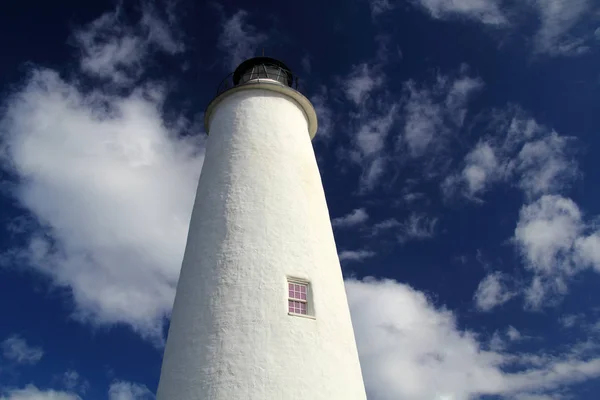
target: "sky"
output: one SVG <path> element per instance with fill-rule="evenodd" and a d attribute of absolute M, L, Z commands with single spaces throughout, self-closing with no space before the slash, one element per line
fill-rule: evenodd
<path fill-rule="evenodd" d="M 65 2 L 13 2 L 0 11 L 0 177 L 0 400 L 153 400 L 158 382 L 166 334 L 206 141 L 202 115 L 221 83 L 243 59 L 263 54 L 283 60 L 300 78 L 300 89 L 316 107 L 320 127 L 313 144 L 322 178 L 343 271 L 368 400 L 529 400 L 596 399 L 600 388 L 600 163 L 600 3 L 596 0 L 334 0 L 326 2 L 149 0 Z"/>

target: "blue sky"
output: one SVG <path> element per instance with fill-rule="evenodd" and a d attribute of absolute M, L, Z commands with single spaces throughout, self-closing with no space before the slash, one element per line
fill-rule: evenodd
<path fill-rule="evenodd" d="M 600 135 L 600 4 L 593 0 L 404 0 L 352 0 L 324 2 L 202 2 L 172 1 L 14 3 L 0 14 L 3 60 L 0 64 L 0 159 L 2 167 L 0 258 L 0 400 L 152 399 L 158 382 L 164 341 L 180 266 L 194 194 L 204 155 L 203 112 L 223 78 L 243 59 L 262 53 L 281 59 L 300 76 L 303 91 L 317 108 L 320 127 L 314 142 L 342 265 L 369 400 L 596 399 L 600 386 L 600 188 Z"/>

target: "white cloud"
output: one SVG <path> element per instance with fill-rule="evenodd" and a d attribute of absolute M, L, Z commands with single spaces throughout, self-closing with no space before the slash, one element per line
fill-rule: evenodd
<path fill-rule="evenodd" d="M 385 40 L 379 40 L 380 44 L 378 52 L 371 62 L 354 65 L 348 74 L 342 78 L 338 79 L 345 97 L 354 107 L 354 111 L 350 113 L 350 117 L 347 129 L 352 130 L 349 148 L 342 148 L 338 153 L 343 160 L 352 162 L 361 166 L 362 172 L 359 183 L 359 191 L 363 193 L 374 189 L 383 177 L 389 162 L 388 139 L 393 126 L 400 116 L 398 102 L 391 98 L 389 93 L 383 84 L 387 79 L 382 67 L 388 62 L 387 58 L 388 52 L 385 46 Z"/>
<path fill-rule="evenodd" d="M 359 208 L 352 211 L 346 215 L 341 217 L 336 218 L 332 220 L 332 226 L 339 228 L 346 228 L 355 226 L 360 225 L 366 222 L 369 217 L 367 213 L 364 208 Z"/>
<path fill-rule="evenodd" d="M 244 60 L 255 56 L 259 45 L 267 39 L 266 35 L 257 31 L 256 27 L 247 22 L 248 14 L 245 10 L 240 10 L 223 22 L 222 30 L 219 36 L 217 45 L 219 49 L 225 53 L 226 57 L 226 66 L 232 71 Z"/>
<path fill-rule="evenodd" d="M 594 3 L 590 0 L 531 0 L 510 4 L 501 0 L 412 0 L 412 3 L 425 10 L 432 18 L 444 20 L 459 19 L 468 19 L 492 27 L 515 31 L 523 28 L 521 22 L 526 20 L 516 16 L 533 13 L 539 22 L 532 36 L 532 45 L 534 52 L 551 56 L 574 56 L 586 53 L 591 49 L 595 35 L 595 24 L 590 16 L 594 14 Z M 378 15 L 393 8 L 388 1 L 371 0 L 371 7 L 373 16 Z"/>
<path fill-rule="evenodd" d="M 21 364 L 35 364 L 40 361 L 44 353 L 41 347 L 30 346 L 24 339 L 17 335 L 10 336 L 1 343 L 2 354 L 4 359 Z"/>
<path fill-rule="evenodd" d="M 435 235 L 438 218 L 430 217 L 426 215 L 417 213 L 411 213 L 407 219 L 399 224 L 398 240 L 402 243 L 412 240 L 419 240 L 430 239 Z"/>
<path fill-rule="evenodd" d="M 379 222 L 373 225 L 371 233 L 375 235 L 381 234 L 387 232 L 393 232 L 399 243 L 405 243 L 412 240 L 421 240 L 430 239 L 435 236 L 438 222 L 438 218 L 427 216 L 429 215 L 413 212 L 404 220 L 399 222 L 397 218 L 390 218 Z"/>
<path fill-rule="evenodd" d="M 74 38 L 78 48 L 82 51 L 80 66 L 83 71 L 93 76 L 110 80 L 118 85 L 130 84 L 141 76 L 144 64 L 150 52 L 150 46 L 172 55 L 184 50 L 184 45 L 176 39 L 171 27 L 157 17 L 150 5 L 144 5 L 141 19 L 139 25 L 135 26 L 129 25 L 123 21 L 119 10 L 107 13 L 74 33 Z"/>
<path fill-rule="evenodd" d="M 478 309 L 482 311 L 489 311 L 495 307 L 503 304 L 514 297 L 515 293 L 509 290 L 507 286 L 506 279 L 501 273 L 496 272 L 488 275 L 480 282 L 474 296 L 475 304 Z"/>
<path fill-rule="evenodd" d="M 386 139 L 392 125 L 393 124 L 396 111 L 396 107 L 392 105 L 386 114 L 374 117 L 363 124 L 358 131 L 355 137 L 356 146 L 363 156 L 367 157 L 375 155 L 381 152 L 384 148 Z"/>
<path fill-rule="evenodd" d="M 146 386 L 129 382 L 122 381 L 118 381 L 111 384 L 109 389 L 108 396 L 109 400 L 151 400 L 155 398 L 155 397 L 152 393 Z"/>
<path fill-rule="evenodd" d="M 405 285 L 389 280 L 381 281 L 367 279 L 363 281 L 350 280 L 346 282 L 348 296 L 365 383 L 370 400 L 411 400 L 434 399 L 468 400 L 483 395 L 497 395 L 509 398 L 525 398 L 533 396 L 551 395 L 555 389 L 600 376 L 600 358 L 594 358 L 589 354 L 583 358 L 577 356 L 575 352 L 549 356 L 544 353 L 534 355 L 489 350 L 473 333 L 458 329 L 454 314 L 448 310 L 435 308 L 425 295 Z"/>
<path fill-rule="evenodd" d="M 435 82 L 431 85 L 418 86 L 415 82 L 409 81 L 405 86 L 408 96 L 405 106 L 405 122 L 403 139 L 412 157 L 419 157 L 431 150 L 438 150 L 446 144 L 445 135 L 450 132 L 462 127 L 467 111 L 467 104 L 474 93 L 483 87 L 483 82 L 479 79 L 466 76 L 467 67 L 463 66 L 459 75 L 455 77 L 438 75 Z"/>
<path fill-rule="evenodd" d="M 380 181 L 385 171 L 388 161 L 385 157 L 381 156 L 380 157 L 376 157 L 366 162 L 363 171 L 360 178 L 359 187 L 360 191 L 364 192 L 369 191 L 375 188 Z"/>
<path fill-rule="evenodd" d="M 77 371 L 73 370 L 67 370 L 64 374 L 62 378 L 62 383 L 65 388 L 70 392 L 76 392 L 84 394 L 88 390 L 89 386 L 89 382 L 81 377 Z"/>
<path fill-rule="evenodd" d="M 318 131 L 316 137 L 318 139 L 326 140 L 330 139 L 333 133 L 333 113 L 328 103 L 328 92 L 325 86 L 322 86 L 317 94 L 310 97 L 310 100 L 315 109 L 318 120 Z"/>
<path fill-rule="evenodd" d="M 442 189 L 447 199 L 459 193 L 469 199 L 479 201 L 481 196 L 495 184 L 501 182 L 511 183 L 520 188 L 527 199 L 533 199 L 545 194 L 563 192 L 580 175 L 576 160 L 570 156 L 575 138 L 563 136 L 539 124 L 535 120 L 507 110 L 505 114 L 514 116 L 501 115 L 488 128 L 494 132 L 479 141 L 465 157 L 462 169 L 448 176 L 442 184 Z"/>
<path fill-rule="evenodd" d="M 392 10 L 393 6 L 390 1 L 391 0 L 370 0 L 371 13 L 373 17 L 375 17 L 387 11 Z"/>
<path fill-rule="evenodd" d="M 566 152 L 569 147 L 570 138 L 561 136 L 554 132 L 551 133 L 537 140 L 524 144 L 516 158 L 515 172 L 520 175 L 519 185 L 529 199 L 547 193 L 558 192 L 569 185 L 570 182 L 577 177 L 578 173 L 577 162 L 569 158 Z"/>
<path fill-rule="evenodd" d="M 529 268 L 546 273 L 551 273 L 566 268 L 571 269 L 570 256 L 575 239 L 581 234 L 582 224 L 582 215 L 577 205 L 572 200 L 556 196 L 545 196 L 536 202 L 523 207 L 520 213 L 519 221 L 515 230 L 515 238 L 521 249 Z"/>
<path fill-rule="evenodd" d="M 509 326 L 506 333 L 508 337 L 511 341 L 517 341 L 521 339 L 522 339 L 522 335 L 517 329 L 512 326 Z"/>
<path fill-rule="evenodd" d="M 353 66 L 351 72 L 343 80 L 345 94 L 349 100 L 353 101 L 355 105 L 360 105 L 368 98 L 372 91 L 376 89 L 382 85 L 384 81 L 384 77 L 376 68 L 370 67 L 367 63 L 364 63 Z"/>
<path fill-rule="evenodd" d="M 451 1 L 445 0 L 413 0 L 413 3 L 417 4 L 429 12 L 432 17 L 438 19 L 447 19 L 459 17 L 475 20 L 482 23 L 492 25 L 501 25 L 507 23 L 507 19 L 500 7 L 500 2 L 497 0 L 455 0 Z"/>
<path fill-rule="evenodd" d="M 557 298 L 568 291 L 567 283 L 572 276 L 587 268 L 593 268 L 600 272 L 600 264 L 596 257 L 600 252 L 600 241 L 597 240 L 599 233 L 593 231 L 594 227 L 586 223 L 578 206 L 570 199 L 554 195 L 546 195 L 531 204 L 525 206 L 521 209 L 513 240 L 525 263 L 525 267 L 534 274 L 531 284 L 526 292 L 526 300 L 529 306 L 536 308 L 548 303 Z"/>
<path fill-rule="evenodd" d="M 392 128 L 398 117 L 398 105 L 392 104 L 385 109 L 384 113 L 375 112 L 371 113 L 364 109 L 361 117 L 359 117 L 359 124 L 357 132 L 353 134 L 352 139 L 355 155 L 354 160 L 358 163 L 362 164 L 363 170 L 360 180 L 359 185 L 361 191 L 368 191 L 373 189 L 380 181 L 385 171 L 388 159 L 386 155 L 386 144 Z"/>
<path fill-rule="evenodd" d="M 119 95 L 107 94 L 100 89 L 84 92 L 74 83 L 61 79 L 56 71 L 39 68 L 32 71 L 30 79 L 19 91 L 6 98 L 0 125 L 4 133 L 1 159 L 19 178 L 13 194 L 39 225 L 40 230 L 27 232 L 30 236 L 28 247 L 18 254 L 23 262 L 51 278 L 55 285 L 70 289 L 74 301 L 76 318 L 96 324 L 126 323 L 143 335 L 162 341 L 163 320 L 171 311 L 195 190 L 203 159 L 200 131 L 183 116 L 168 121 L 162 117 L 166 91 L 161 83 L 146 83 Z M 106 23 L 102 21 L 91 23 L 92 27 Z M 85 58 L 91 49 L 82 49 Z M 179 136 L 192 130 L 193 135 Z"/>
<path fill-rule="evenodd" d="M 82 400 L 78 395 L 72 393 L 50 390 L 43 391 L 32 385 L 28 385 L 23 389 L 17 389 L 6 391 L 2 394 L 0 394 L 0 400 Z"/>
<path fill-rule="evenodd" d="M 185 50 L 183 42 L 177 38 L 178 31 L 175 28 L 178 22 L 173 16 L 174 14 L 170 14 L 169 22 L 165 21 L 158 16 L 156 10 L 152 8 L 150 4 L 145 4 L 143 8 L 143 13 L 140 25 L 146 29 L 145 33 L 148 41 L 156 46 L 163 51 L 169 54 L 174 54 L 179 53 Z"/>
<path fill-rule="evenodd" d="M 544 53 L 550 55 L 578 55 L 590 50 L 586 42 L 589 37 L 572 34 L 572 30 L 587 16 L 592 7 L 592 3 L 588 0 L 533 0 L 533 3 L 539 14 L 540 21 L 540 25 L 538 30 L 534 37 L 534 44 L 535 50 L 539 53 Z"/>
<path fill-rule="evenodd" d="M 365 260 L 365 259 L 374 257 L 376 254 L 375 252 L 364 250 L 346 250 L 339 253 L 339 258 L 341 262 L 347 261 L 360 262 Z"/>
<path fill-rule="evenodd" d="M 585 321 L 585 316 L 582 314 L 566 314 L 568 315 L 563 315 L 559 320 L 560 324 L 565 328 L 571 328 Z"/>
<path fill-rule="evenodd" d="M 378 223 L 373 226 L 373 233 L 376 234 L 380 232 L 389 230 L 395 228 L 397 228 L 401 226 L 401 224 L 398 220 L 394 218 L 390 218 L 382 221 Z"/>
<path fill-rule="evenodd" d="M 470 197 L 474 196 L 484 191 L 489 183 L 495 180 L 498 173 L 499 165 L 493 148 L 487 143 L 480 143 L 465 157 L 466 165 L 462 172 L 462 177 L 467 185 L 467 190 Z"/>

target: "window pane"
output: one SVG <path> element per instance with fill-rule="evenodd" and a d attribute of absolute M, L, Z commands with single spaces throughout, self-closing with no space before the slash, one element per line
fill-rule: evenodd
<path fill-rule="evenodd" d="M 288 281 L 288 293 L 289 297 L 288 302 L 288 312 L 296 314 L 308 315 L 308 284 L 297 283 Z"/>

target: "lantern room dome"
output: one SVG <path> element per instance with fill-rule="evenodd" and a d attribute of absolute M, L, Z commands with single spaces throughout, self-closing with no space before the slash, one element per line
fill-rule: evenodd
<path fill-rule="evenodd" d="M 276 59 L 262 56 L 264 57 L 256 57 L 246 60 L 239 65 L 234 72 L 232 77 L 234 86 L 236 86 L 260 80 L 261 81 L 268 80 L 282 84 L 286 86 L 292 87 L 293 83 L 293 75 L 287 65 Z"/>

